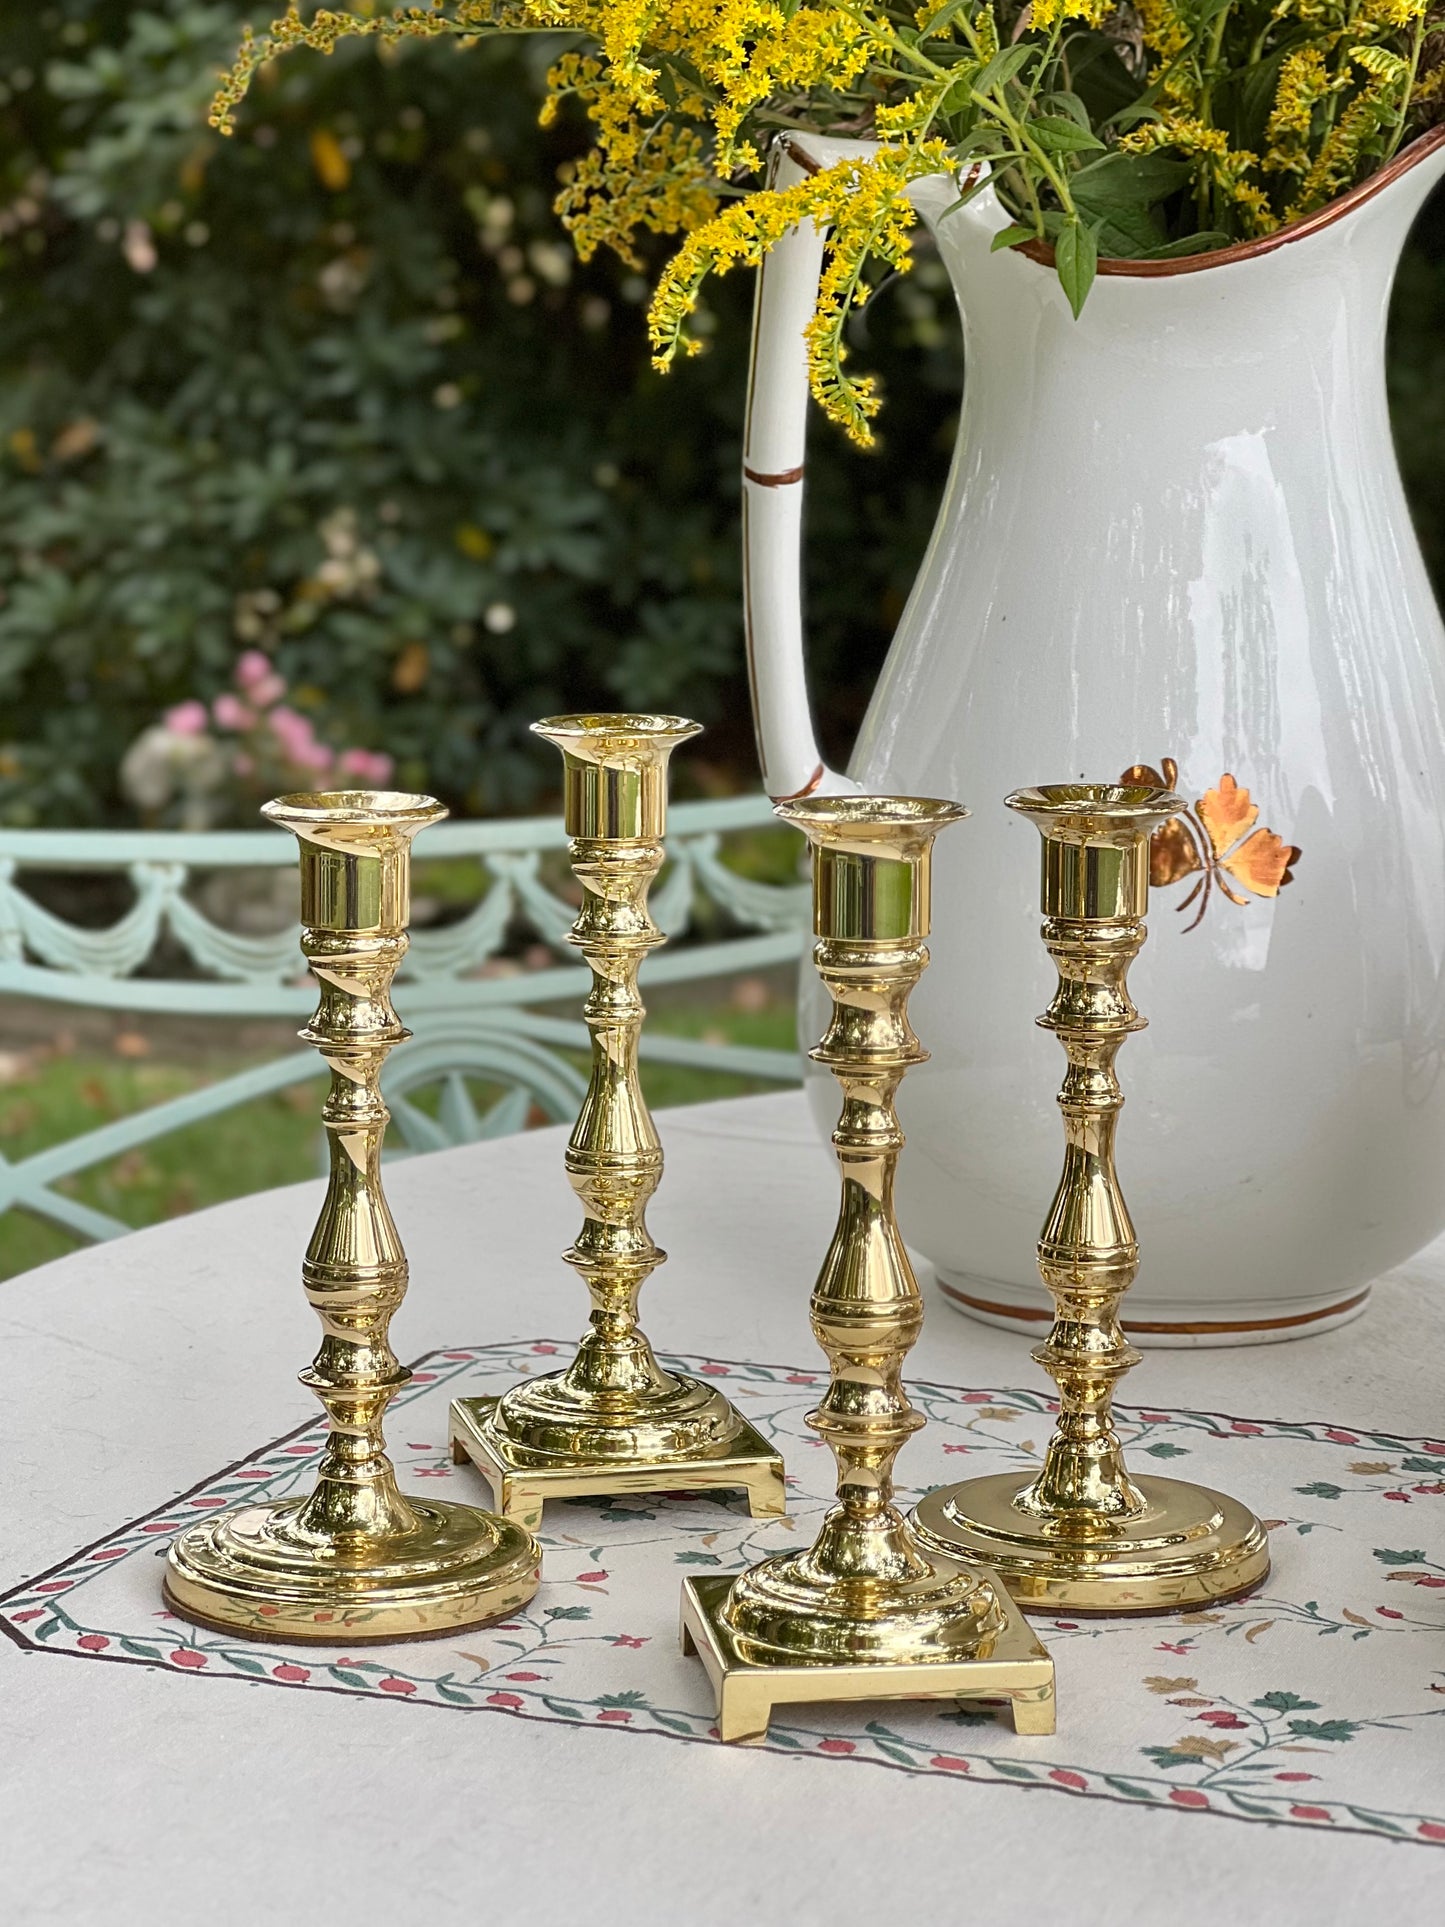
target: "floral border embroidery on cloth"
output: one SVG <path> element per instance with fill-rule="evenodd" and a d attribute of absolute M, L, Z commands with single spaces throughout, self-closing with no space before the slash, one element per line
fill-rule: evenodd
<path fill-rule="evenodd" d="M 1197 1813 L 1445 1845 L 1438 1762 L 1445 1698 L 1445 1445 L 1334 1426 L 1123 1408 L 1119 1423 L 1133 1462 L 1187 1460 L 1188 1476 L 1232 1490 L 1269 1516 L 1275 1570 L 1259 1594 L 1206 1611 L 1137 1620 L 1037 1621 L 1058 1665 L 1059 1731 L 1052 1739 L 1021 1738 L 986 1704 L 779 1709 L 767 1745 L 772 1750 Z M 309 1480 L 325 1422 L 310 1423 L 0 1596 L 0 1629 L 23 1648 L 135 1664 L 187 1675 L 252 1679 L 295 1691 L 320 1690 L 715 1743 L 713 1699 L 700 1665 L 681 1656 L 676 1635 L 678 1581 L 689 1569 L 731 1570 L 811 1536 L 826 1503 L 831 1461 L 803 1421 L 826 1376 L 820 1371 L 669 1357 L 668 1366 L 717 1377 L 788 1460 L 791 1517 L 751 1521 L 740 1493 L 570 1500 L 547 1510 L 543 1587 L 514 1620 L 451 1639 L 350 1651 L 246 1642 L 188 1625 L 162 1608 L 159 1563 L 172 1536 L 197 1513 L 261 1493 L 281 1497 Z M 1034 1465 L 1055 1409 L 1042 1393 L 915 1384 L 910 1393 L 931 1423 L 910 1452 L 908 1468 L 948 1479 Z M 565 1346 L 542 1341 L 431 1353 L 393 1409 L 394 1452 L 404 1487 L 449 1478 L 471 1491 L 476 1474 L 449 1460 L 446 1411 L 454 1392 L 499 1392 L 520 1375 L 550 1369 Z"/>

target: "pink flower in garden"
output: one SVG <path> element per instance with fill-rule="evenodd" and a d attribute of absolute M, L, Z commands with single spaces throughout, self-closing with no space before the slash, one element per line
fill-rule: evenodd
<path fill-rule="evenodd" d="M 214 699 L 211 714 L 214 721 L 221 728 L 240 732 L 251 728 L 256 720 L 255 714 L 233 693 L 225 692 Z"/>
<path fill-rule="evenodd" d="M 288 706 L 279 705 L 271 710 L 267 719 L 277 743 L 288 760 L 300 768 L 321 770 L 330 768 L 332 761 L 331 751 L 316 740 L 313 726 L 309 719 Z"/>
<path fill-rule="evenodd" d="M 235 670 L 235 681 L 238 688 L 245 693 L 254 706 L 265 709 L 279 701 L 286 691 L 286 681 L 274 670 L 268 657 L 260 650 L 247 650 L 238 660 Z"/>
<path fill-rule="evenodd" d="M 343 751 L 337 760 L 337 766 L 340 771 L 356 777 L 363 783 L 379 789 L 390 781 L 394 767 L 393 760 L 389 755 L 360 748 Z"/>
<path fill-rule="evenodd" d="M 168 710 L 164 719 L 166 728 L 174 735 L 190 736 L 204 734 L 209 721 L 208 711 L 203 703 L 195 699 L 190 699 Z"/>
<path fill-rule="evenodd" d="M 252 775 L 255 769 L 254 759 L 249 755 L 242 752 L 235 755 L 232 762 L 233 772 L 237 777 L 246 778 Z"/>

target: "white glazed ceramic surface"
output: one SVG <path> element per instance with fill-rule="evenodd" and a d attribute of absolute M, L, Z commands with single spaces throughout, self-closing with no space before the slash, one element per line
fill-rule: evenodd
<path fill-rule="evenodd" d="M 983 1315 L 1043 1333 L 1046 1301 L 1034 1268 L 1034 1245 L 1061 1159 L 1058 1043 L 1032 1025 L 1054 982 L 1037 927 L 1038 836 L 1001 803 L 1014 786 L 1079 778 L 1114 780 L 1129 764 L 1178 760 L 1178 789 L 1195 802 L 1227 772 L 1252 792 L 1261 824 L 1302 850 L 1295 877 L 1274 900 L 1213 894 L 1196 929 L 1178 907 L 1198 877 L 1154 891 L 1149 940 L 1130 981 L 1150 1027 L 1124 1047 L 1119 1165 L 1144 1252 L 1126 1321 L 1146 1343 L 1248 1342 L 1304 1334 L 1356 1314 L 1372 1280 L 1445 1229 L 1445 641 L 1402 496 L 1387 417 L 1382 356 L 1389 287 L 1409 223 L 1445 165 L 1438 142 L 1345 212 L 1269 251 L 1156 277 L 1101 275 L 1076 323 L 1050 269 L 988 244 L 1005 219 L 990 191 L 951 214 L 948 182 L 917 189 L 963 311 L 967 378 L 957 454 L 933 539 L 844 780 L 818 768 L 802 676 L 795 578 L 803 425 L 798 329 L 811 308 L 818 240 L 793 236 L 766 268 L 747 460 L 750 643 L 769 791 L 846 787 L 959 797 L 975 815 L 935 856 L 933 964 L 911 1002 L 918 1034 L 934 1055 L 905 1085 L 899 1208 L 906 1236 Z M 825 1133 L 837 1113 L 832 1080 L 815 1079 L 812 1110 Z M 803 1032 L 820 1035 L 820 993 L 805 969 Z M 860 144 L 809 140 L 807 155 L 825 163 Z"/>

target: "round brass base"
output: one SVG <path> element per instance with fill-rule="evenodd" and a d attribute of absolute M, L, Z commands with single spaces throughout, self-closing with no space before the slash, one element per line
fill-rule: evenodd
<path fill-rule="evenodd" d="M 564 1372 L 527 1380 L 500 1398 L 491 1421 L 495 1432 L 517 1451 L 541 1461 L 640 1462 L 674 1459 L 708 1451 L 740 1434 L 742 1421 L 731 1403 L 715 1388 L 683 1375 L 664 1374 L 664 1389 L 654 1392 L 579 1389 Z"/>
<path fill-rule="evenodd" d="M 419 1520 L 418 1529 L 351 1549 L 299 1529 L 298 1518 L 306 1499 L 248 1506 L 212 1516 L 184 1532 L 170 1547 L 164 1586 L 167 1603 L 183 1617 L 245 1637 L 336 1644 L 383 1643 L 433 1636 L 505 1618 L 531 1598 L 539 1582 L 541 1551 L 530 1532 L 470 1505 L 409 1501 Z"/>
<path fill-rule="evenodd" d="M 1269 1573 L 1270 1557 L 1265 1528 L 1243 1504 L 1205 1487 L 1146 1476 L 1132 1480 L 1146 1501 L 1147 1511 L 1117 1527 L 1089 1533 L 1022 1510 L 1015 1502 L 1028 1488 L 1015 1473 L 972 1480 L 931 1493 L 917 1505 L 911 1520 L 926 1550 L 981 1562 L 992 1568 L 1026 1612 L 1124 1615 L 1186 1609 L 1233 1598 L 1256 1588 Z"/>
<path fill-rule="evenodd" d="M 745 1663 L 918 1664 L 956 1662 L 984 1655 L 1007 1622 L 996 1592 L 982 1573 L 956 1559 L 925 1554 L 918 1574 L 889 1582 L 869 1577 L 833 1577 L 817 1568 L 813 1551 L 777 1555 L 758 1564 L 735 1579 L 719 1617 Z"/>

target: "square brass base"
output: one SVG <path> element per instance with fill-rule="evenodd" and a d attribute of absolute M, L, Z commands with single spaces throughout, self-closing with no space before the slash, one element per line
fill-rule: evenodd
<path fill-rule="evenodd" d="M 455 1399 L 450 1407 L 450 1439 L 454 1461 L 473 1463 L 491 1488 L 494 1506 L 503 1516 L 533 1531 L 539 1526 L 545 1500 L 572 1496 L 637 1494 L 671 1490 L 745 1489 L 752 1517 L 782 1516 L 787 1508 L 782 1457 L 752 1425 L 740 1419 L 740 1430 L 719 1446 L 683 1457 L 660 1457 L 634 1463 L 579 1457 L 573 1460 L 532 1457 L 488 1423 L 499 1399 L 488 1396 Z"/>
<path fill-rule="evenodd" d="M 765 1740 L 774 1705 L 791 1703 L 1003 1697 L 1009 1701 L 1016 1733 L 1049 1735 L 1055 1731 L 1054 1664 L 1030 1626 L 1002 1587 L 997 1589 L 1007 1624 L 989 1643 L 986 1654 L 966 1660 L 925 1664 L 833 1663 L 757 1663 L 743 1657 L 721 1614 L 733 1581 L 732 1574 L 685 1578 L 682 1585 L 681 1632 L 683 1652 L 700 1657 L 717 1695 L 719 1733 L 723 1741 L 758 1744 Z"/>

